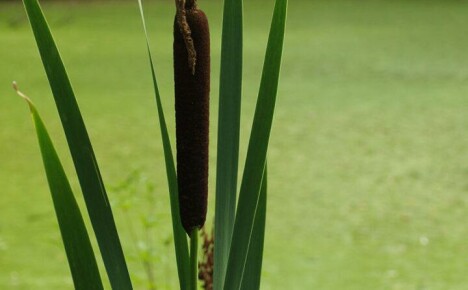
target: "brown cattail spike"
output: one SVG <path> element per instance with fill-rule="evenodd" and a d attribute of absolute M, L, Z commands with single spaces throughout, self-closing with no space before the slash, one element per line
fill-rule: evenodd
<path fill-rule="evenodd" d="M 197 8 L 196 4 L 197 4 L 195 0 L 185 0 L 185 9 L 188 10 Z"/>
<path fill-rule="evenodd" d="M 210 77 L 210 45 L 208 21 L 205 14 L 192 3 L 192 8 L 188 10 L 183 8 L 186 23 L 181 23 L 180 12 L 176 17 L 174 27 L 174 67 L 176 122 L 177 156 L 177 169 L 179 192 L 179 203 L 182 225 L 189 235 L 193 229 L 203 227 L 206 218 L 208 181 L 209 103 Z M 194 50 L 196 54 L 196 63 L 193 67 L 187 64 L 187 60 L 191 58 L 190 49 L 190 42 L 187 42 L 184 25 L 188 27 Z"/>

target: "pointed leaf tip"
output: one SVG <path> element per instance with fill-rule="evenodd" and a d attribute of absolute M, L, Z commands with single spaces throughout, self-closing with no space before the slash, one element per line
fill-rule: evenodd
<path fill-rule="evenodd" d="M 34 105 L 31 99 L 26 95 L 20 91 L 18 85 L 16 81 L 13 81 L 12 84 L 12 86 L 16 93 L 27 102 L 28 105 L 31 112 L 35 111 L 34 110 Z"/>

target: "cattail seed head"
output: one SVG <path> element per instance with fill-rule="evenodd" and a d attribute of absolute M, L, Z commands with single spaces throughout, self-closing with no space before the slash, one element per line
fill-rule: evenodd
<path fill-rule="evenodd" d="M 194 0 L 185 0 L 185 9 L 188 10 L 197 8 L 196 3 L 196 1 Z"/>
<path fill-rule="evenodd" d="M 197 8 L 193 1 L 187 1 L 185 7 L 189 4 L 190 9 L 185 9 L 185 18 L 189 28 L 189 33 L 196 55 L 196 62 L 190 62 L 191 53 L 187 46 L 187 40 L 183 25 L 179 22 L 180 18 L 176 16 L 174 27 L 174 43 L 173 47 L 174 59 L 175 100 L 176 120 L 177 166 L 180 214 L 183 227 L 189 235 L 194 228 L 201 228 L 205 223 L 207 207 L 208 179 L 209 108 L 210 72 L 210 44 L 208 23 L 205 13 Z"/>

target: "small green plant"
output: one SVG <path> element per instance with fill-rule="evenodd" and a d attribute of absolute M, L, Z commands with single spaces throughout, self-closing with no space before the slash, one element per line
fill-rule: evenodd
<path fill-rule="evenodd" d="M 141 0 L 138 0 L 147 47 L 163 144 L 170 201 L 174 243 L 180 288 L 184 290 L 198 290 L 197 276 L 202 277 L 205 288 L 218 290 L 259 289 L 263 254 L 267 195 L 267 152 L 275 107 L 285 28 L 287 0 L 276 0 L 247 155 L 239 192 L 237 186 L 242 77 L 243 18 L 242 0 L 225 0 L 224 5 L 220 81 L 218 126 L 214 241 L 205 235 L 203 246 L 205 257 L 199 266 L 197 261 L 199 229 L 203 226 L 206 214 L 208 158 L 208 126 L 210 67 L 208 21 L 194 0 L 176 0 L 176 18 L 174 28 L 174 48 L 177 160 L 175 165 L 147 33 Z M 23 0 L 62 123 L 91 222 L 112 289 L 129 289 L 133 288 L 109 201 L 96 158 L 68 76 L 40 6 L 37 0 Z M 104 289 L 89 237 L 70 186 L 52 142 L 35 106 L 14 84 L 16 91 L 28 102 L 35 126 L 43 161 L 74 283 L 76 289 Z M 191 242 L 189 251 L 188 236 Z"/>
<path fill-rule="evenodd" d="M 165 281 L 158 281 L 156 277 L 156 269 L 163 273 L 168 273 L 167 255 L 161 254 L 161 250 L 167 252 L 171 241 L 171 236 L 163 237 L 163 248 L 157 248 L 154 239 L 155 234 L 161 235 L 160 227 L 163 223 L 159 209 L 165 205 L 162 201 L 157 199 L 157 188 L 153 182 L 140 170 L 135 170 L 128 175 L 124 180 L 115 185 L 111 186 L 109 191 L 113 197 L 112 206 L 116 211 L 122 215 L 125 228 L 123 229 L 128 236 L 133 249 L 131 256 L 127 252 L 127 257 L 135 262 L 140 263 L 144 272 L 145 278 L 141 277 L 140 280 L 146 285 L 149 290 L 159 289 L 163 285 Z M 141 210 L 142 207 L 148 207 L 150 210 Z M 135 209 L 139 209 L 133 216 Z"/>

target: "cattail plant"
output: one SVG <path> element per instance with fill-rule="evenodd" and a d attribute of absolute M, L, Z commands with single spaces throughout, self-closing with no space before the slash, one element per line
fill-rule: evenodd
<path fill-rule="evenodd" d="M 210 76 L 210 42 L 208 21 L 204 12 L 198 8 L 195 0 L 182 1 L 178 2 L 174 26 L 174 42 L 173 46 L 174 68 L 175 98 L 177 160 L 177 172 L 181 221 L 185 231 L 189 234 L 201 228 L 205 223 L 207 207 L 208 177 L 209 110 Z"/>
<path fill-rule="evenodd" d="M 208 180 L 209 111 L 210 73 L 210 41 L 208 21 L 204 12 L 198 8 L 196 0 L 176 0 L 176 14 L 174 25 L 174 40 L 173 47 L 174 69 L 175 99 L 177 164 L 177 175 L 179 195 L 179 207 L 181 222 L 191 241 L 190 257 L 191 265 L 191 288 L 196 289 L 198 262 L 197 264 L 198 238 L 198 231 L 205 223 L 207 208 Z"/>
<path fill-rule="evenodd" d="M 258 290 L 260 286 L 267 199 L 267 152 L 276 101 L 284 38 L 287 4 L 288 0 L 276 0 L 265 57 L 260 86 L 240 188 L 237 193 L 240 110 L 242 90 L 242 59 L 243 19 L 242 0 L 224 0 L 220 79 L 216 183 L 216 196 L 214 238 L 207 242 L 206 235 L 203 248 L 208 259 L 201 263 L 200 276 L 204 282 L 204 286 L 218 290 Z M 178 278 L 181 290 L 197 290 L 198 265 L 197 261 L 198 243 L 198 231 L 205 223 L 207 207 L 208 170 L 208 130 L 210 79 L 210 43 L 207 17 L 197 6 L 196 0 L 176 0 L 176 15 L 174 23 L 174 65 L 177 165 L 175 165 L 148 37 L 142 3 L 138 0 L 154 88 L 166 168 Z M 58 50 L 40 6 L 37 0 L 23 0 L 62 123 L 88 212 L 108 278 L 113 289 L 129 290 L 133 288 L 109 201 L 90 139 L 69 79 Z M 46 129 L 36 109 L 28 99 L 36 129 L 42 156 L 73 278 L 75 288 L 80 290 L 103 289 L 91 244 L 67 179 Z M 190 237 L 190 256 L 187 238 L 187 233 Z"/>

